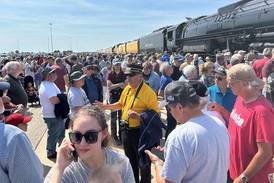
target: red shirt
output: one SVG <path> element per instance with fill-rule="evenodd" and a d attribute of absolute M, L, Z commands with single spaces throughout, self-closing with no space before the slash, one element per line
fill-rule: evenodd
<path fill-rule="evenodd" d="M 263 75 L 262 77 L 262 70 L 266 62 L 270 60 L 271 59 L 267 57 L 263 57 L 265 58 L 258 60 L 254 62 L 253 66 L 252 66 L 258 78 L 262 79 Z"/>
<path fill-rule="evenodd" d="M 272 148 L 274 153 L 274 110 L 271 105 L 263 96 L 258 98 L 257 100 L 247 104 L 245 104 L 240 96 L 238 96 L 233 109 L 230 116 L 229 122 L 230 146 L 230 174 L 232 179 L 237 178 L 247 167 L 251 160 L 258 151 L 257 146 L 257 142 L 263 142 L 272 143 Z M 248 183 L 268 183 L 268 174 L 274 173 L 274 169 L 272 163 L 272 157 L 261 170 L 253 177 L 251 179 Z"/>
<path fill-rule="evenodd" d="M 65 67 L 62 67 L 56 64 L 51 67 L 54 68 L 57 75 L 57 79 L 54 82 L 59 89 L 64 92 L 66 90 L 64 77 L 67 73 L 67 69 L 66 71 Z"/>
<path fill-rule="evenodd" d="M 268 76 L 274 71 L 272 71 L 274 66 L 272 59 L 271 59 L 265 63 L 263 68 L 262 69 L 262 77 L 264 78 L 268 78 Z"/>

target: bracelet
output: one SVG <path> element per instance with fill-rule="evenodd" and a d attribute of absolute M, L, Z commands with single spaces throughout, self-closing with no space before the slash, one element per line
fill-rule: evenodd
<path fill-rule="evenodd" d="M 247 183 L 249 179 L 248 178 L 245 174 L 243 174 L 243 173 L 239 176 L 241 180 L 245 183 Z"/>

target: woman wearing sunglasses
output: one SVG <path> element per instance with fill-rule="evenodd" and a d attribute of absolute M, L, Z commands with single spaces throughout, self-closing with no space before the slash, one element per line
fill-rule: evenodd
<path fill-rule="evenodd" d="M 69 139 L 65 139 L 58 150 L 56 163 L 51 170 L 45 180 L 45 182 L 56 183 L 87 183 L 94 172 L 106 165 L 112 166 L 122 162 L 123 165 L 119 171 L 121 178 L 124 183 L 135 183 L 132 168 L 127 157 L 124 156 L 115 152 L 108 147 L 108 137 L 109 139 L 108 126 L 104 114 L 97 106 L 85 106 L 77 112 L 71 122 L 71 130 L 69 133 Z"/>

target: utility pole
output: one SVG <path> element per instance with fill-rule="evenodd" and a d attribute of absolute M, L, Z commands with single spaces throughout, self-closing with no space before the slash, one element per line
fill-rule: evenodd
<path fill-rule="evenodd" d="M 52 30 L 53 24 L 51 23 L 49 23 L 50 29 L 50 33 L 51 47 L 51 51 L 53 54 L 53 41 Z"/>

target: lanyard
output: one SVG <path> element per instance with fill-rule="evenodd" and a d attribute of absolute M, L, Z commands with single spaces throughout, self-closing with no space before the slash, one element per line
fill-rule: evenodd
<path fill-rule="evenodd" d="M 143 80 L 140 85 L 139 85 L 135 94 L 134 97 L 133 101 L 130 108 L 128 109 L 132 109 L 132 108 L 134 104 L 135 100 L 137 97 L 143 85 Z M 124 107 L 126 104 L 129 93 L 131 89 L 130 87 L 129 89 L 126 96 L 124 103 Z M 122 116 L 124 111 L 122 107 Z M 127 122 L 129 120 L 128 118 Z"/>

